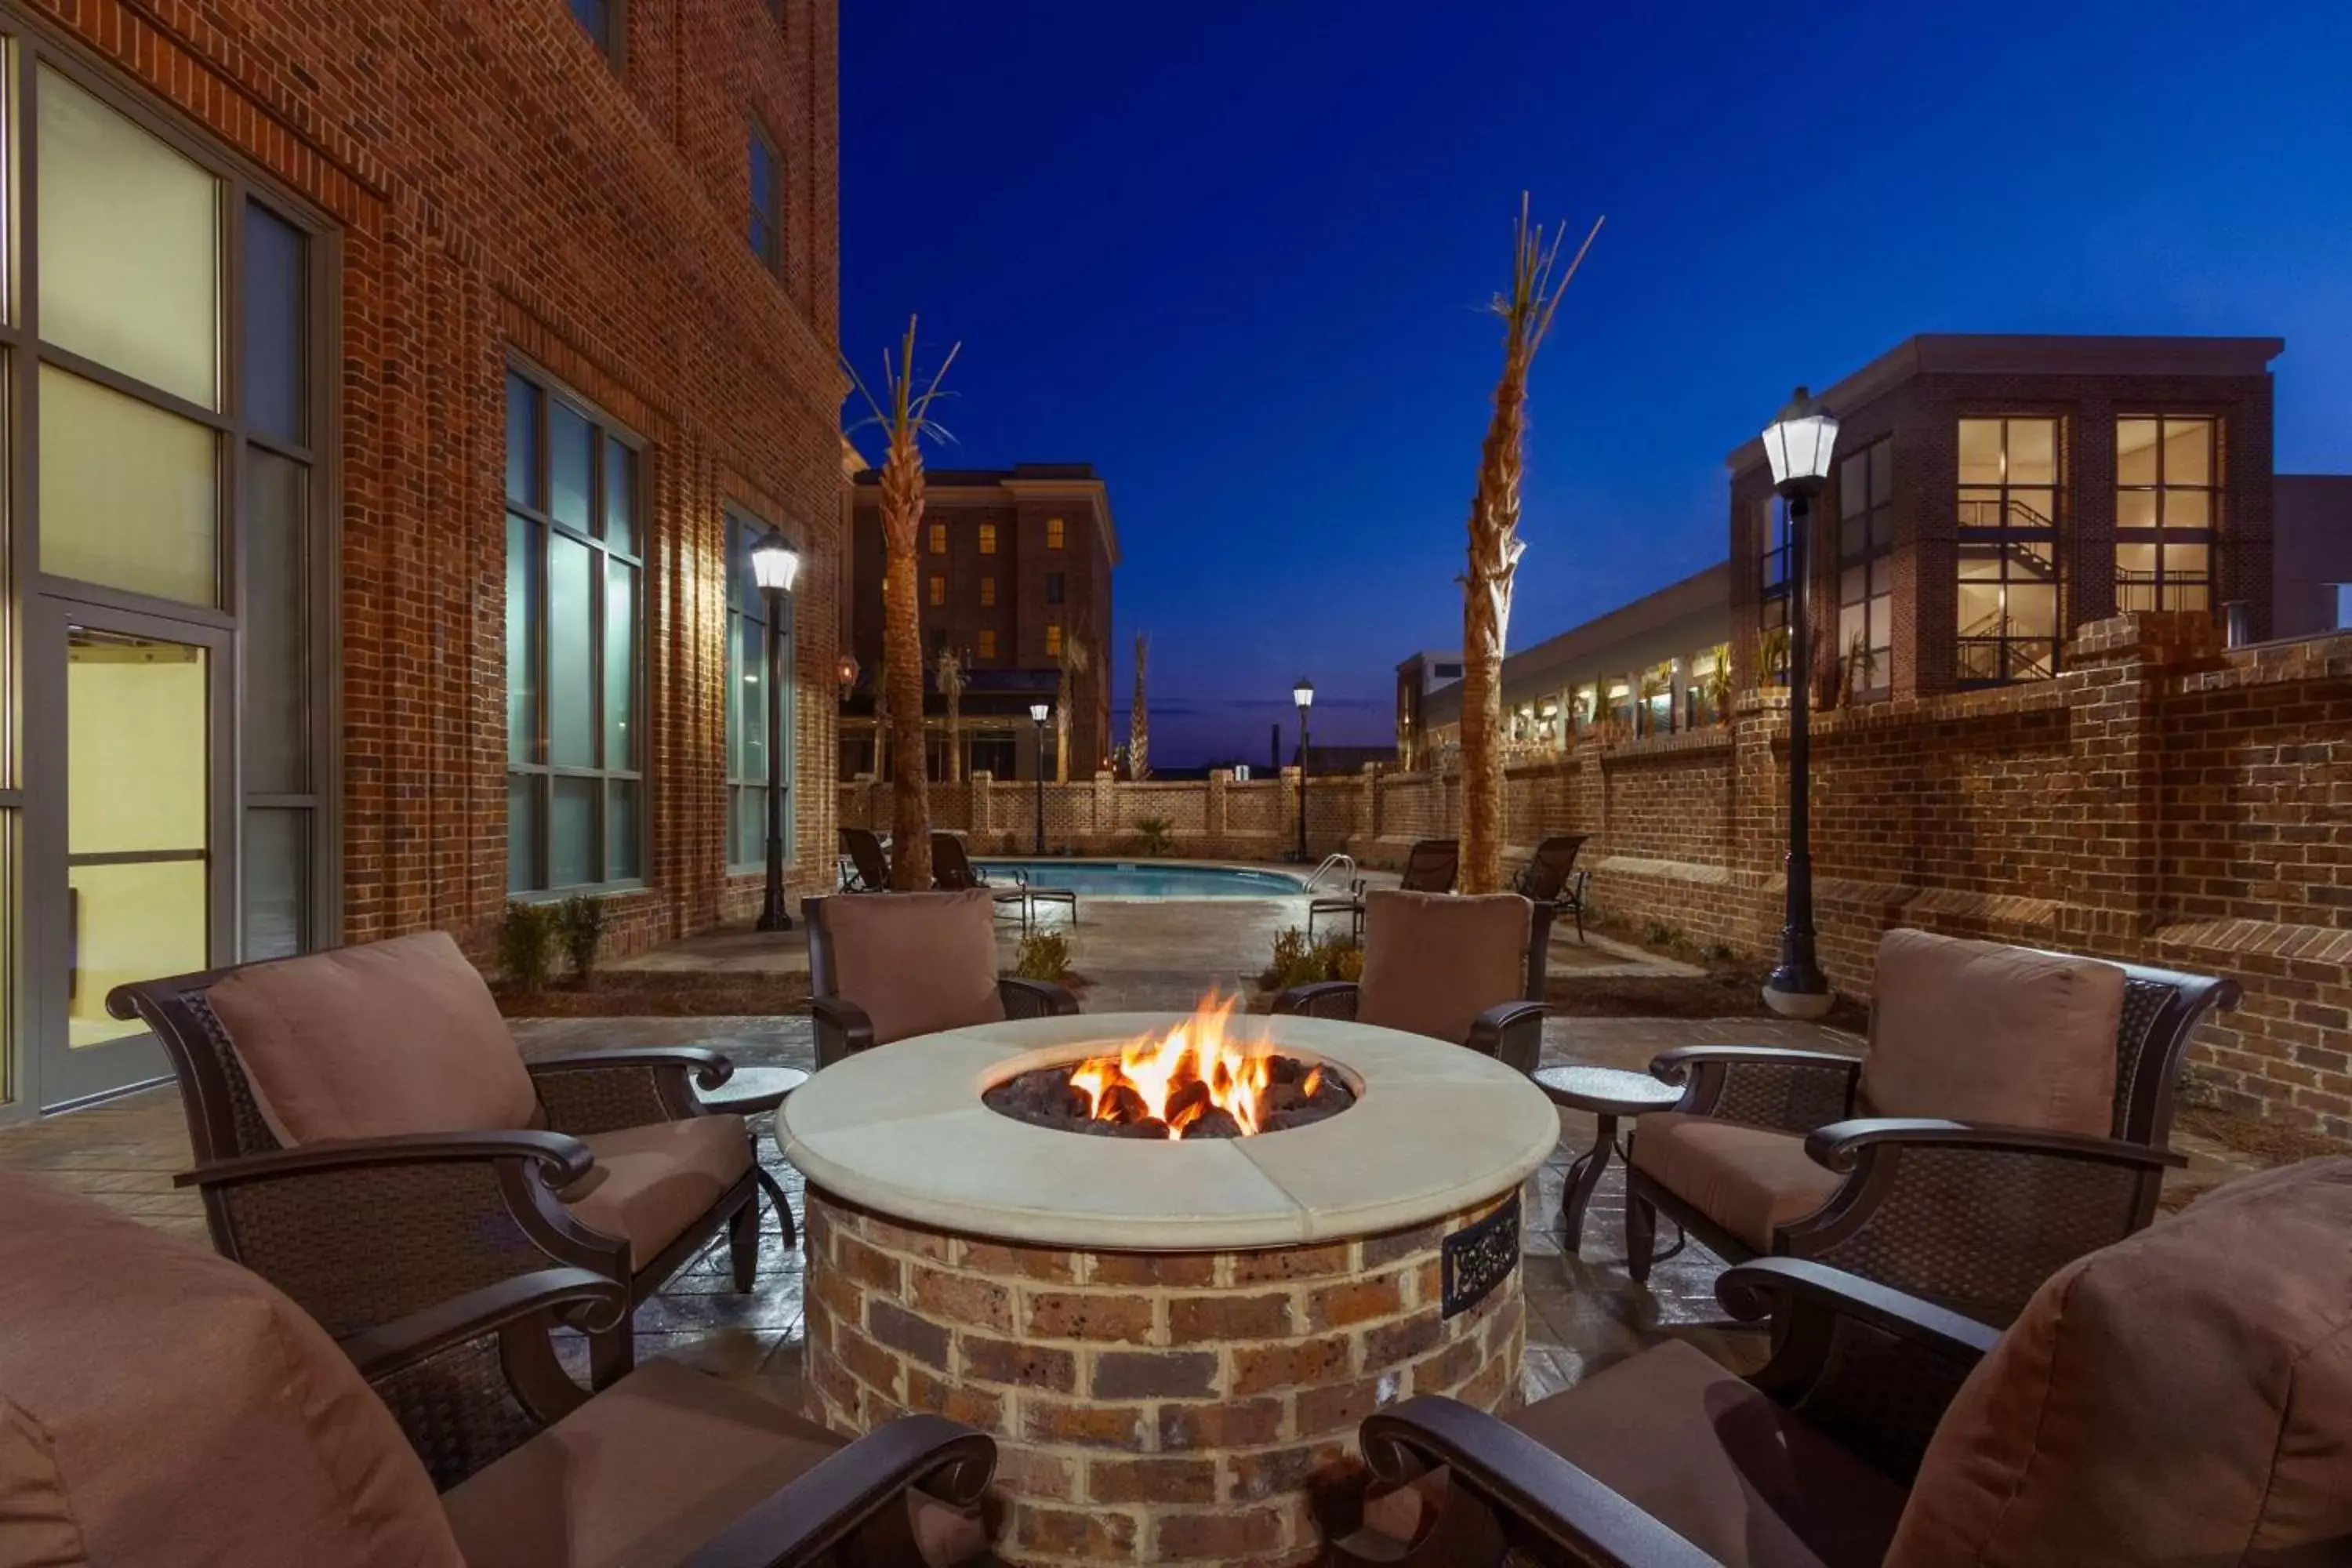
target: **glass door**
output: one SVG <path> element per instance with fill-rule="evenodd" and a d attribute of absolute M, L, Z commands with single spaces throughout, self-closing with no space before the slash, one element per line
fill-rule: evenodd
<path fill-rule="evenodd" d="M 221 961 L 227 918 L 223 803 L 235 799 L 222 766 L 226 704 L 226 634 L 163 619 L 53 605 L 43 650 L 62 657 L 65 700 L 37 789 L 61 811 L 63 832 L 37 847 L 31 875 L 58 896 L 31 902 L 58 911 L 35 962 L 40 1103 L 51 1110 L 170 1076 L 158 1042 L 142 1026 L 112 1018 L 105 1008 L 108 992 L 121 984 L 201 970 Z M 60 815 L 37 808 L 34 816 L 56 823 Z"/>

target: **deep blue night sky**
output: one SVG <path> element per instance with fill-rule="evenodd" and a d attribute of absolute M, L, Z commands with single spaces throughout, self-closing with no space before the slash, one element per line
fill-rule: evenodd
<path fill-rule="evenodd" d="M 1725 531 L 1721 459 L 1803 380 L 1823 386 L 1916 331 L 2278 334 L 2277 464 L 2282 472 L 2352 470 L 2352 7 L 2337 0 L 2186 5 L 1432 4 L 1425 0 L 1171 5 L 1128 0 L 844 0 L 841 67 L 844 345 L 870 378 L 912 309 L 935 349 L 961 339 L 940 467 L 1089 459 L 1108 479 L 1126 553 L 1116 588 L 1118 702 L 1124 710 L 1130 633 L 1151 632 L 1155 762 L 1260 756 L 1297 674 L 1318 681 L 1317 741 L 1386 741 L 1393 664 L 1417 647 L 1458 645 L 1464 521 L 1499 347 L 1481 304 L 1507 274 L 1509 222 L 1524 185 L 1543 216 L 1609 221 L 1535 373 L 1524 563 L 1511 640 L 1518 647 L 1721 558 Z"/>

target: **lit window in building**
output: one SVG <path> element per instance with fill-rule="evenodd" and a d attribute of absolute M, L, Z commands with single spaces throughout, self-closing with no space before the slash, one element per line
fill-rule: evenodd
<path fill-rule="evenodd" d="M 758 586 L 751 561 L 751 545 L 768 532 L 769 523 L 730 507 L 727 515 L 728 631 L 727 740 L 729 817 L 727 858 L 730 867 L 745 872 L 764 864 L 769 745 L 781 747 L 780 775 L 789 783 L 794 772 L 793 742 L 796 694 L 792 675 L 793 597 L 787 593 L 781 599 L 777 635 L 772 638 L 767 597 Z M 795 799 L 787 787 L 780 802 L 784 818 L 782 842 L 788 864 L 793 856 Z M 767 728 L 770 685 L 772 680 L 781 707 L 781 730 L 772 737 Z"/>
<path fill-rule="evenodd" d="M 2219 421 L 2209 417 L 2136 416 L 2119 418 L 2116 426 L 2116 608 L 2120 611 L 2154 610 L 2210 612 L 2212 605 L 2213 562 L 2221 513 L 2218 449 Z"/>
<path fill-rule="evenodd" d="M 928 526 L 928 545 L 929 553 L 937 555 L 947 553 L 948 531 L 945 523 L 934 521 Z"/>
<path fill-rule="evenodd" d="M 997 636 L 994 629 L 983 627 L 978 631 L 977 653 L 979 658 L 992 660 L 997 657 Z"/>
<path fill-rule="evenodd" d="M 979 549 L 982 555 L 992 555 L 997 553 L 997 526 L 992 522 L 983 522 L 979 525 Z"/>
<path fill-rule="evenodd" d="M 929 605 L 936 607 L 944 605 L 946 598 L 946 578 L 939 574 L 933 574 L 929 578 L 928 599 Z"/>
<path fill-rule="evenodd" d="M 1046 529 L 1046 544 L 1049 549 L 1059 550 L 1065 547 L 1066 532 L 1066 521 L 1058 516 L 1047 519 Z"/>
<path fill-rule="evenodd" d="M 517 892 L 632 881 L 642 878 L 643 761 L 638 720 L 642 685 L 638 631 L 641 574 L 637 451 L 602 415 L 514 372 L 508 380 L 509 449 L 507 518 L 509 715 L 509 884 Z"/>
<path fill-rule="evenodd" d="M 1969 418 L 1958 421 L 1957 678 L 1972 685 L 2048 678 L 2056 671 L 2060 617 L 2061 474 L 2059 421 L 2052 418 Z"/>
<path fill-rule="evenodd" d="M 1837 482 L 1839 614 L 1836 650 L 1845 688 L 1853 694 L 1884 693 L 1892 684 L 1892 576 L 1894 539 L 1892 438 L 1883 438 L 1846 457 L 1840 464 Z"/>
<path fill-rule="evenodd" d="M 992 574 L 980 578 L 980 603 L 982 607 L 993 607 L 996 603 L 996 580 Z"/>
<path fill-rule="evenodd" d="M 1766 496 L 1758 502 L 1759 536 L 1760 541 L 1759 609 L 1759 659 L 1762 679 L 1769 685 L 1786 685 L 1789 667 L 1787 636 L 1790 610 L 1790 537 L 1786 506 L 1777 496 Z"/>
<path fill-rule="evenodd" d="M 1060 624 L 1049 624 L 1046 628 L 1045 638 L 1045 652 L 1049 658 L 1059 658 L 1063 650 L 1063 632 Z"/>

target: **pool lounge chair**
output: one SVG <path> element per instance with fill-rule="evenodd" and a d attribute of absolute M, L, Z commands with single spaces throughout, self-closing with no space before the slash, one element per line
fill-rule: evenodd
<path fill-rule="evenodd" d="M 1537 902 L 1550 905 L 1556 916 L 1561 912 L 1572 913 L 1580 943 L 1584 940 L 1582 922 L 1585 889 L 1590 873 L 1575 869 L 1576 858 L 1590 834 L 1551 836 L 1542 840 L 1516 880 L 1515 890 Z"/>
<path fill-rule="evenodd" d="M 942 891 L 989 890 L 1000 911 L 1009 905 L 1017 908 L 1024 933 L 1029 930 L 1036 901 L 1062 904 L 1068 909 L 1072 925 L 1077 923 L 1077 895 L 1074 889 L 1032 887 L 1024 872 L 1015 869 L 1009 871 L 1010 884 L 998 882 L 972 864 L 961 837 L 944 832 L 932 833 L 932 856 L 935 889 Z"/>
<path fill-rule="evenodd" d="M 1398 889 L 1406 892 L 1451 893 L 1458 875 L 1459 844 L 1455 838 L 1420 840 L 1412 845 Z M 1312 938 L 1318 915 L 1344 913 L 1349 917 L 1351 937 L 1360 941 L 1364 932 L 1364 883 L 1359 879 L 1348 897 L 1311 900 L 1307 921 L 1307 935 Z"/>
<path fill-rule="evenodd" d="M 841 846 L 849 867 L 842 880 L 843 892 L 877 892 L 889 890 L 891 883 L 891 860 L 879 837 L 869 829 L 844 826 L 838 830 Z"/>

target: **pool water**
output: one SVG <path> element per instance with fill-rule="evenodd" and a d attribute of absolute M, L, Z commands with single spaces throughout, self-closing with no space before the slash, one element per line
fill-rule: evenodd
<path fill-rule="evenodd" d="M 1011 883 L 1013 871 L 1019 870 L 1036 887 L 1061 889 L 1097 898 L 1172 899 L 1264 899 L 1294 896 L 1306 890 L 1302 878 L 1269 869 L 1143 862 L 1053 858 L 1038 860 L 985 858 L 976 862 L 983 873 L 999 881 Z"/>

